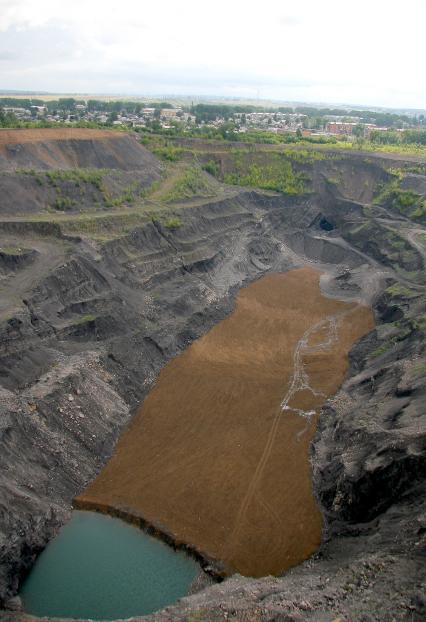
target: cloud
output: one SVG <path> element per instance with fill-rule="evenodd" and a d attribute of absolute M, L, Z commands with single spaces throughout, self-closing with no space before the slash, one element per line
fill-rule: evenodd
<path fill-rule="evenodd" d="M 128 0 L 124 5 L 112 0 L 75 0 L 71 3 L 62 3 L 57 0 L 0 0 L 0 58 L 2 65 L 2 88 L 72 92 L 86 91 L 132 93 L 197 93 L 254 97 L 260 92 L 261 96 L 288 100 L 327 101 L 421 107 L 426 106 L 426 86 L 423 78 L 423 26 L 426 21 L 426 8 L 423 0 L 406 0 L 402 11 L 399 0 L 389 0 L 386 4 L 360 0 L 352 13 L 343 10 L 341 0 L 324 0 L 320 3 L 309 0 L 299 0 L 294 11 L 283 11 L 283 0 L 266 0 L 257 6 L 238 0 L 231 2 L 219 0 L 209 6 L 193 0 L 181 4 L 167 0 L 157 3 L 142 3 L 138 0 Z"/>
<path fill-rule="evenodd" d="M 299 26 L 303 24 L 303 20 L 300 16 L 292 15 L 283 15 L 278 18 L 279 23 L 283 26 L 288 27 Z"/>
<path fill-rule="evenodd" d="M 17 51 L 0 50 L 0 61 L 15 61 L 22 57 L 21 56 L 18 51 Z"/>

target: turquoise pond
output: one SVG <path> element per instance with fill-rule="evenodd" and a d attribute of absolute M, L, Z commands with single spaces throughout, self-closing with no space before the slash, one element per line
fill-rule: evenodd
<path fill-rule="evenodd" d="M 110 620 L 151 613 L 185 596 L 200 568 L 197 562 L 182 552 L 176 552 L 168 546 L 120 520 L 96 513 L 76 511 L 71 519 L 38 558 L 32 571 L 23 584 L 20 594 L 26 612 L 36 615 Z"/>

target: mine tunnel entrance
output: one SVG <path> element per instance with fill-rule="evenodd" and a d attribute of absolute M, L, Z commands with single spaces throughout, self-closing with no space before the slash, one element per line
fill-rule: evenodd
<path fill-rule="evenodd" d="M 335 225 L 324 217 L 322 217 L 319 223 L 320 228 L 325 231 L 330 231 L 335 229 Z"/>

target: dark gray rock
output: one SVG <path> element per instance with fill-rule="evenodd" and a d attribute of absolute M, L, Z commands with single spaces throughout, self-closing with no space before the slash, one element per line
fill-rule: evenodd
<path fill-rule="evenodd" d="M 3 235 L 24 235 L 40 250 L 36 260 L 18 270 L 9 294 L 10 304 L 0 315 L 0 601 L 9 603 L 35 558 L 69 516 L 72 500 L 106 463 L 121 431 L 149 390 L 163 365 L 230 312 L 237 289 L 270 271 L 283 271 L 309 263 L 324 271 L 322 286 L 327 295 L 372 302 L 378 328 L 357 343 L 350 356 L 350 373 L 338 394 L 325 405 L 312 447 L 313 485 L 325 519 L 324 544 L 314 557 L 281 578 L 254 580 L 237 576 L 195 594 L 146 619 L 153 620 L 422 620 L 425 612 L 424 582 L 425 380 L 425 295 L 422 253 L 410 243 L 405 221 L 376 221 L 373 230 L 360 202 L 372 200 L 371 185 L 363 185 L 363 174 L 369 181 L 387 178 L 379 159 L 371 163 L 348 157 L 342 164 L 344 183 L 335 191 L 326 180 L 340 163 L 319 163 L 314 176 L 315 194 L 293 198 L 247 191 L 180 211 L 181 226 L 173 230 L 155 219 L 98 248 L 78 239 L 63 239 L 60 228 L 46 228 L 43 232 L 4 221 L 0 226 Z M 31 620 L 21 612 L 2 611 L 3 620 Z M 388 227 L 398 228 L 397 238 L 387 235 Z M 321 220 L 333 223 L 333 230 L 322 229 Z"/>

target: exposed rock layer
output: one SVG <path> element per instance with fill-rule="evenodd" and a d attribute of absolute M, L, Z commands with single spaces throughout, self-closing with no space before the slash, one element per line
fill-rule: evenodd
<path fill-rule="evenodd" d="M 324 163 L 309 165 L 314 194 L 287 198 L 243 190 L 233 198 L 215 201 L 180 211 L 181 226 L 173 230 L 155 218 L 100 247 L 81 237 L 64 235 L 58 223 L 10 222 L 10 215 L 0 223 L 1 243 L 13 257 L 12 246 L 36 251 L 28 262 L 9 258 L 3 263 L 0 284 L 0 444 L 0 597 L 4 603 L 12 596 L 37 555 L 69 515 L 72 498 L 79 494 L 108 458 L 119 435 L 165 363 L 231 311 L 237 289 L 269 271 L 283 271 L 313 262 L 325 272 L 322 282 L 323 292 L 344 299 L 363 299 L 373 303 L 379 326 L 352 351 L 349 378 L 323 411 L 312 449 L 315 491 L 326 520 L 326 538 L 318 556 L 279 579 L 253 580 L 234 578 L 150 617 L 159 620 L 235 618 L 261 620 L 329 619 L 341 615 L 354 620 L 423 619 L 425 611 L 421 546 L 426 526 L 424 520 L 425 365 L 424 338 L 425 323 L 424 246 L 416 231 L 424 231 L 388 206 L 366 208 L 357 201 L 370 199 L 359 193 L 365 169 L 372 184 L 388 178 L 382 160 L 353 154 L 343 158 L 341 183 L 335 188 L 324 180 Z M 86 155 L 76 165 L 104 166 L 111 152 L 102 140 L 96 147 L 78 146 Z M 2 169 L 30 166 L 34 153 L 25 146 L 10 153 L 3 150 Z M 129 162 L 112 166 L 137 170 L 132 155 Z M 42 158 L 41 168 L 53 165 Z M 323 229 L 324 218 L 333 228 Z M 356 169 L 357 177 L 346 179 Z M 339 170 L 338 158 L 332 164 Z"/>

